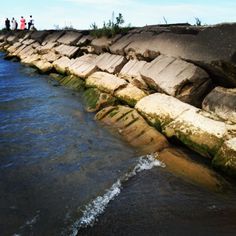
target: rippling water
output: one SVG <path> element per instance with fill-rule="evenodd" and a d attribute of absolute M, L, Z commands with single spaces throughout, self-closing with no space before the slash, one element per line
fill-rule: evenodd
<path fill-rule="evenodd" d="M 2 60 L 3 54 L 0 54 L 0 202 L 0 235 L 149 235 L 180 235 L 184 234 L 203 235 L 231 235 L 236 232 L 236 195 L 234 190 L 218 194 L 187 183 L 183 180 L 166 171 L 162 163 L 157 162 L 150 156 L 140 157 L 136 151 L 114 136 L 93 119 L 94 114 L 85 113 L 80 95 L 59 86 L 48 77 L 44 75 L 39 75 L 32 69 L 16 63 Z"/>

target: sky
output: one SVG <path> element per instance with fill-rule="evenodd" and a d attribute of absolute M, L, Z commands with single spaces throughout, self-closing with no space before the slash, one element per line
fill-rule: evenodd
<path fill-rule="evenodd" d="M 32 15 L 37 29 L 49 29 L 62 28 L 66 26 L 71 26 L 76 29 L 89 29 L 91 24 L 95 22 L 100 27 L 102 27 L 104 21 L 107 22 L 112 18 L 112 11 L 116 17 L 121 12 L 125 21 L 124 25 L 139 26 L 158 24 L 164 24 L 166 19 L 168 24 L 171 23 L 186 23 L 195 24 L 195 18 L 199 18 L 202 24 L 216 24 L 224 22 L 236 22 L 236 0 L 196 0 L 198 1 L 188 0 L 179 1 L 173 0 L 116 0 L 31 0 L 1 0 L 0 13 L 0 28 L 4 28 L 4 22 L 6 17 L 10 18 L 15 17 L 19 22 L 20 16 L 24 16 L 28 22 L 29 15 Z"/>

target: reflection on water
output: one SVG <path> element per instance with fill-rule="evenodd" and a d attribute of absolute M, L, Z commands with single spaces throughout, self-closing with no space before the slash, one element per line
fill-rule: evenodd
<path fill-rule="evenodd" d="M 138 153 L 99 125 L 93 118 L 93 114 L 86 113 L 83 108 L 80 95 L 58 86 L 46 76 L 36 74 L 32 68 L 27 68 L 19 64 L 0 60 L 0 210 L 0 229 L 1 235 L 69 235 L 73 226 L 79 235 L 165 235 L 182 234 L 185 230 L 204 233 L 208 235 L 215 234 L 224 235 L 235 231 L 236 211 L 235 196 L 234 192 L 218 194 L 189 184 L 170 173 L 164 168 L 155 168 L 139 173 L 132 178 L 122 179 L 136 168 L 139 162 Z M 99 216 L 93 227 L 78 228 L 76 222 L 82 222 L 86 213 L 85 209 L 92 211 L 96 208 L 96 200 L 99 196 L 103 196 L 104 209 L 95 216 Z M 122 180 L 120 187 L 120 194 L 106 195 L 118 180 Z M 216 226 L 222 223 L 219 231 Z"/>

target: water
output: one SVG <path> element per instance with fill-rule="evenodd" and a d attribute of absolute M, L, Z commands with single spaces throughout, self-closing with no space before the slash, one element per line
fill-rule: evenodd
<path fill-rule="evenodd" d="M 59 86 L 48 77 L 35 73 L 34 69 L 25 67 L 17 63 L 2 60 L 2 53 L 0 59 L 0 209 L 0 235 L 133 235 L 180 235 L 184 234 L 203 235 L 233 235 L 236 231 L 236 196 L 234 188 L 222 193 L 217 193 L 189 183 L 166 170 L 165 166 L 150 155 L 140 157 L 139 153 L 114 136 L 93 119 L 94 114 L 85 113 L 80 95 Z"/>

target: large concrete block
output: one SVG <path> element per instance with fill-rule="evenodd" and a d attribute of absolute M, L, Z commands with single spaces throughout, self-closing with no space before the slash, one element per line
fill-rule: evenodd
<path fill-rule="evenodd" d="M 118 55 L 114 55 L 109 53 L 105 53 L 98 56 L 97 59 L 96 63 L 97 67 L 103 71 L 113 74 L 115 74 L 119 72 L 125 64 L 127 61 L 125 57 Z"/>
<path fill-rule="evenodd" d="M 49 51 L 48 53 L 41 56 L 41 58 L 43 61 L 47 61 L 52 63 L 53 62 L 57 60 L 62 56 L 52 51 Z"/>
<path fill-rule="evenodd" d="M 229 89 L 221 87 L 217 87 L 211 91 L 205 98 L 202 104 L 202 108 L 207 111 L 215 113 L 215 114 L 226 121 L 236 123 L 236 88 L 232 89 Z"/>
<path fill-rule="evenodd" d="M 178 116 L 175 120 L 168 124 L 164 127 L 163 132 L 169 137 L 175 137 L 178 139 L 190 148 L 204 156 L 211 158 L 215 155 L 220 148 L 227 134 L 228 130 L 227 125 L 223 122 L 214 120 L 203 115 L 197 110 L 187 110 Z"/>
<path fill-rule="evenodd" d="M 76 54 L 79 50 L 79 47 L 66 45 L 64 44 L 60 44 L 62 45 L 57 46 L 55 49 L 56 52 L 63 56 L 67 56 L 67 57 L 71 58 L 76 55 Z"/>
<path fill-rule="evenodd" d="M 65 57 L 62 57 L 59 59 L 53 62 L 53 66 L 58 73 L 62 74 L 66 74 L 67 70 L 67 69 L 70 65 L 71 64 L 71 60 L 67 57 L 63 56 Z"/>
<path fill-rule="evenodd" d="M 61 30 L 60 31 L 49 33 L 51 34 L 47 35 L 45 39 L 43 40 L 42 45 L 44 45 L 50 43 L 55 43 L 65 32 Z"/>
<path fill-rule="evenodd" d="M 40 71 L 44 73 L 48 73 L 53 67 L 52 63 L 49 62 L 45 60 L 36 60 L 38 61 L 34 61 L 33 64 L 36 68 L 37 67 Z"/>
<path fill-rule="evenodd" d="M 73 74 L 81 78 L 86 78 L 98 70 L 97 66 L 96 65 L 96 61 L 97 55 L 90 54 L 86 54 L 73 60 L 71 64 L 68 68 L 69 73 Z"/>
<path fill-rule="evenodd" d="M 114 96 L 123 101 L 129 105 L 133 107 L 135 106 L 137 102 L 147 95 L 144 91 L 135 86 L 131 84 L 128 84 L 126 87 L 119 89 L 115 92 Z"/>
<path fill-rule="evenodd" d="M 203 69 L 185 61 L 171 57 L 163 56 L 163 55 L 158 57 L 150 63 L 147 63 L 141 70 L 141 75 L 145 82 L 153 89 L 159 92 L 163 92 L 169 95 L 176 97 L 182 101 L 189 103 L 196 106 L 200 106 L 202 102 L 204 96 L 209 90 L 211 86 L 211 81 L 207 73 Z"/>
<path fill-rule="evenodd" d="M 86 86 L 89 87 L 95 87 L 104 92 L 106 92 L 112 94 L 118 89 L 123 87 L 127 85 L 127 83 L 125 80 L 121 79 L 116 76 L 103 72 L 95 72 L 86 79 Z"/>
<path fill-rule="evenodd" d="M 33 31 L 31 35 L 30 34 L 30 38 L 40 43 L 41 44 L 47 35 L 49 35 L 50 32 L 48 31 L 42 30 L 44 31 Z"/>
<path fill-rule="evenodd" d="M 162 129 L 168 124 L 176 119 L 184 112 L 188 110 L 197 111 L 198 109 L 188 104 L 184 103 L 173 97 L 163 94 L 157 93 L 146 96 L 137 103 L 135 107 L 141 114 L 145 116 L 147 120 L 160 130 Z"/>
<path fill-rule="evenodd" d="M 147 89 L 148 87 L 146 83 L 142 78 L 140 74 L 140 72 L 142 69 L 147 63 L 146 61 L 133 60 L 129 60 L 123 67 L 120 72 L 119 75 L 119 77 L 128 81 L 135 86 L 141 89 Z"/>
<path fill-rule="evenodd" d="M 58 39 L 57 38 L 57 42 L 62 43 L 60 44 L 72 45 L 76 45 L 76 44 L 78 41 L 82 36 L 82 34 L 78 32 L 66 32 L 65 34 Z"/>

